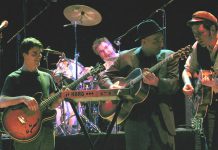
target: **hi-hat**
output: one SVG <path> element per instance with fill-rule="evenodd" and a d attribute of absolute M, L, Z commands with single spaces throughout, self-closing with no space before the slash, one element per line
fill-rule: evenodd
<path fill-rule="evenodd" d="M 102 19 L 101 14 L 96 10 L 90 7 L 83 5 L 73 5 L 66 7 L 63 12 L 65 17 L 72 23 L 75 23 L 79 25 L 87 26 L 91 26 L 96 25 L 100 23 Z"/>

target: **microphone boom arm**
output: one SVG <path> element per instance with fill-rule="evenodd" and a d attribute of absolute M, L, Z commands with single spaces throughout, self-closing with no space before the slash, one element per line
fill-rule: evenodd
<path fill-rule="evenodd" d="M 46 9 L 47 11 L 47 9 L 50 5 L 48 2 L 47 4 L 44 9 L 43 9 L 36 15 L 27 23 L 25 24 L 27 25 L 25 25 L 12 36 L 7 42 L 7 44 L 11 42 L 19 33 L 23 31 L 25 27 L 29 26 L 35 19 L 36 21 L 36 17 L 37 19 Z"/>

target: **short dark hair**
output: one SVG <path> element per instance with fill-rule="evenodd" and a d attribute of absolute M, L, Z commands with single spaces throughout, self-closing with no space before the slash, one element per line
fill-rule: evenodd
<path fill-rule="evenodd" d="M 109 38 L 103 37 L 101 38 L 96 39 L 93 43 L 92 48 L 95 53 L 95 54 L 99 55 L 98 54 L 97 50 L 96 50 L 99 45 L 103 42 L 106 42 L 111 44 L 111 42 L 107 39 Z"/>
<path fill-rule="evenodd" d="M 21 43 L 20 48 L 20 53 L 23 54 L 21 53 L 26 53 L 27 54 L 31 48 L 35 47 L 42 48 L 43 48 L 43 46 L 41 42 L 37 39 L 32 37 L 27 37 L 29 38 L 25 38 Z"/>

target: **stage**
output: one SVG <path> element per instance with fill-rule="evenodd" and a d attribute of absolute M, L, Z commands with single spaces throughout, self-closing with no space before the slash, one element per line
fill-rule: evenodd
<path fill-rule="evenodd" d="M 201 141 L 200 136 L 198 135 L 192 130 L 190 129 L 178 128 L 177 127 L 176 132 L 177 133 L 175 138 L 176 146 L 176 150 L 194 150 L 201 149 L 203 150 L 203 145 Z M 108 139 L 109 140 L 105 141 L 105 134 L 90 134 L 91 141 L 94 143 L 96 142 L 98 143 L 94 146 L 93 150 L 125 150 L 125 141 L 124 134 L 126 134 L 122 132 L 122 133 L 111 134 Z M 91 147 L 88 140 L 84 135 L 80 134 L 76 135 L 64 136 L 57 136 L 56 138 L 56 142 L 55 144 L 56 146 L 55 150 L 91 150 Z M 13 145 L 13 143 L 11 139 L 3 139 L 3 150 L 14 150 Z"/>

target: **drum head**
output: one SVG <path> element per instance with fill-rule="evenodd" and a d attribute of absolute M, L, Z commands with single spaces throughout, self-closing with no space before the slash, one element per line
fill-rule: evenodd
<path fill-rule="evenodd" d="M 66 58 L 61 58 L 63 59 L 60 59 L 56 65 L 57 67 L 57 69 L 53 70 L 54 74 L 58 75 L 62 75 L 61 74 L 69 79 L 75 80 L 81 77 L 81 73 L 83 72 L 84 68 L 84 66 L 78 62 L 77 61 L 77 66 L 76 63 L 74 60 Z M 77 67 L 77 71 L 76 69 Z"/>

